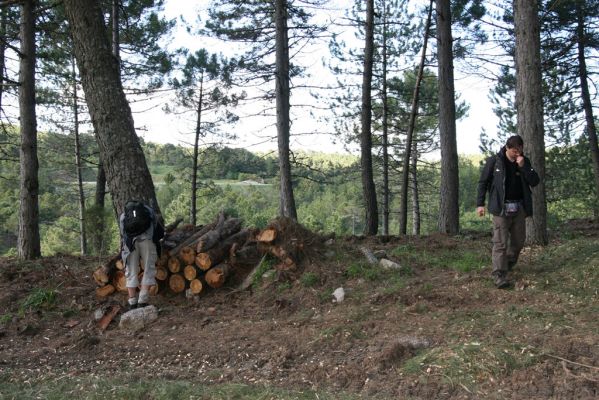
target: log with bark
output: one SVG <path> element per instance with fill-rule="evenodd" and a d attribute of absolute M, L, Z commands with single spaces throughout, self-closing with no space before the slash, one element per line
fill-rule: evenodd
<path fill-rule="evenodd" d="M 174 247 L 168 252 L 171 254 L 178 254 L 179 250 L 183 247 L 187 246 L 191 246 L 195 243 L 204 235 L 214 229 L 223 224 L 225 219 L 225 216 L 223 212 L 220 212 L 216 220 L 210 224 L 204 226 L 192 235 L 184 240 Z"/>
<path fill-rule="evenodd" d="M 246 274 L 249 267 L 257 265 L 266 252 L 277 254 L 284 266 L 279 269 L 290 269 L 296 265 L 292 254 L 285 255 L 290 252 L 277 242 L 281 232 L 274 228 L 261 231 L 261 242 L 259 247 L 256 237 L 258 230 L 251 228 L 241 229 L 242 223 L 241 219 L 228 217 L 221 211 L 213 222 L 207 225 L 195 227 L 184 225 L 178 228 L 179 220 L 168 232 L 167 243 L 163 242 L 161 257 L 156 262 L 156 284 L 151 288 L 154 293 L 165 290 L 176 294 L 185 293 L 196 295 L 204 291 L 206 287 L 221 288 L 236 271 Z M 98 297 L 106 297 L 115 292 L 127 292 L 126 281 L 120 254 L 114 256 L 103 266 L 94 271 L 93 277 L 98 286 L 96 293 Z M 260 247 L 265 245 L 268 249 Z M 203 271 L 209 271 L 205 275 Z"/>
<path fill-rule="evenodd" d="M 230 250 L 235 243 L 238 247 L 239 246 L 246 242 L 250 236 L 251 231 L 249 229 L 245 229 L 240 231 L 229 237 L 218 245 L 204 252 L 199 253 L 196 258 L 196 265 L 201 269 L 205 271 L 223 261 L 229 254 Z"/>
<path fill-rule="evenodd" d="M 98 297 L 103 298 L 108 296 L 115 292 L 115 287 L 111 284 L 106 284 L 105 286 L 99 287 L 97 288 L 95 292 Z"/>
<path fill-rule="evenodd" d="M 197 253 L 204 252 L 214 247 L 218 242 L 223 240 L 238 232 L 241 227 L 241 220 L 237 218 L 229 218 L 224 221 L 220 226 L 216 227 L 201 237 L 198 241 L 196 249 Z"/>

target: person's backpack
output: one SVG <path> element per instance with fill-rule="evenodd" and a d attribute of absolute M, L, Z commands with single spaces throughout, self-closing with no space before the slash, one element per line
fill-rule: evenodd
<path fill-rule="evenodd" d="M 132 238 L 141 234 L 149 228 L 152 222 L 150 211 L 146 208 L 142 202 L 136 201 L 128 201 L 125 206 L 123 225 L 124 231 L 128 236 Z"/>

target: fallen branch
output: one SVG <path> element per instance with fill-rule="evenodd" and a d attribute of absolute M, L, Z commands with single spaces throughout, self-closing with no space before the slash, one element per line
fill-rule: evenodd
<path fill-rule="evenodd" d="M 547 353 L 543 353 L 542 355 L 552 358 L 560 360 L 575 365 L 579 366 L 596 370 L 599 370 L 599 367 L 594 366 L 580 363 L 573 361 L 554 355 Z"/>

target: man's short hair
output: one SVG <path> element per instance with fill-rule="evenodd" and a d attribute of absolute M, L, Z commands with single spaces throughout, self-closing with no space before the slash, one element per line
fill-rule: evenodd
<path fill-rule="evenodd" d="M 523 141 L 522 137 L 519 135 L 514 135 L 510 137 L 509 137 L 506 142 L 506 147 L 509 148 L 514 148 L 519 147 L 517 148 L 522 148 L 524 144 Z"/>

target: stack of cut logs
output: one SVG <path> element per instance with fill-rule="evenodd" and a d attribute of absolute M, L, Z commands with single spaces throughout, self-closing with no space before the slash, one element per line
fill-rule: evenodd
<path fill-rule="evenodd" d="M 161 255 L 156 263 L 156 284 L 151 290 L 152 295 L 167 290 L 175 294 L 184 293 L 188 296 L 199 295 L 208 286 L 214 288 L 219 288 L 224 285 L 225 281 L 236 272 L 244 273 L 258 265 L 263 256 L 267 253 L 275 257 L 279 261 L 275 268 L 279 270 L 295 270 L 300 248 L 297 239 L 292 239 L 290 243 L 280 243 L 282 235 L 278 232 L 279 220 L 275 220 L 265 229 L 261 231 L 250 228 L 242 228 L 242 220 L 228 217 L 221 212 L 213 223 L 203 226 L 186 225 L 178 228 L 179 220 L 166 228 L 166 234 L 162 244 Z M 115 255 L 104 265 L 100 267 L 92 274 L 97 284 L 96 294 L 100 297 L 106 297 L 115 292 L 126 292 L 124 265 L 119 255 Z M 143 275 L 143 259 L 140 266 L 140 282 Z"/>

